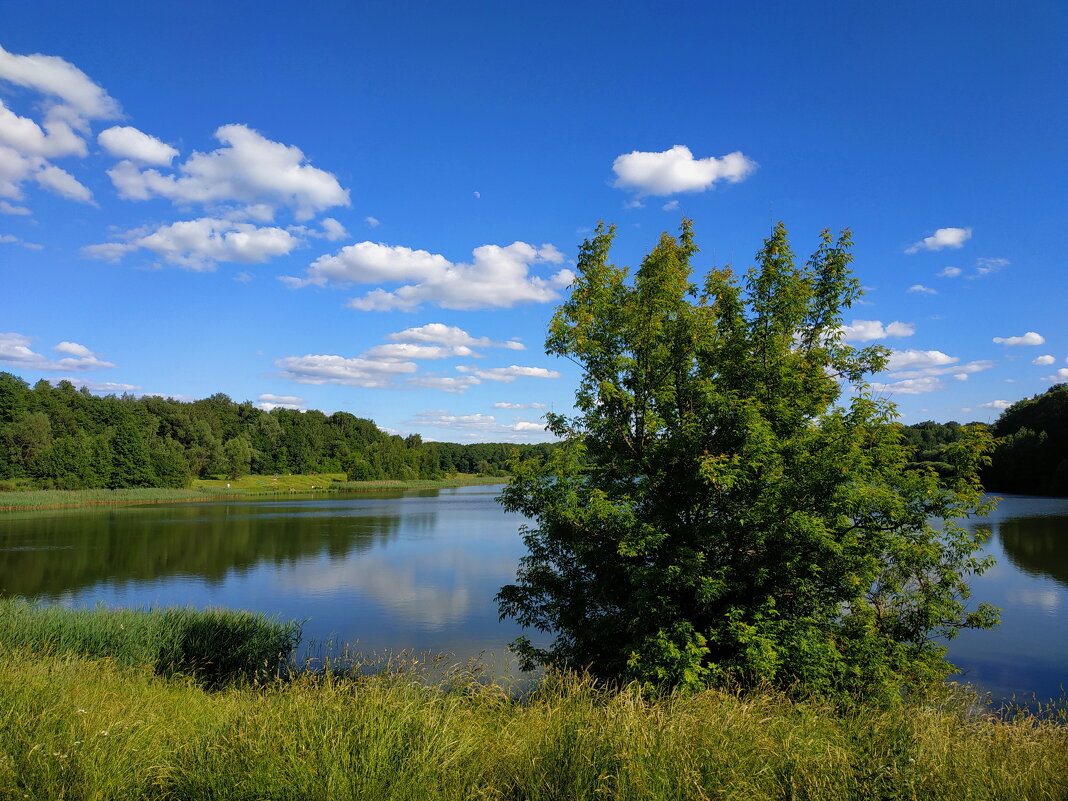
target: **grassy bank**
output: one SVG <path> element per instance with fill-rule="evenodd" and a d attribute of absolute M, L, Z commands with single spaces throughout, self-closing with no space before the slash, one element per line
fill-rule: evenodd
<path fill-rule="evenodd" d="M 1008 720 L 978 713 L 966 693 L 936 702 L 914 701 L 899 709 L 838 709 L 819 701 L 799 702 L 771 692 L 744 695 L 712 691 L 650 700 L 633 691 L 605 691 L 580 678 L 551 677 L 521 700 L 460 670 L 443 686 L 427 686 L 415 672 L 389 672 L 360 677 L 320 674 L 228 684 L 209 692 L 191 678 L 161 675 L 154 664 L 135 655 L 91 658 L 25 638 L 18 645 L 0 638 L 0 720 L 0 799 L 437 799 L 528 799 L 813 799 L 1063 799 L 1068 793 L 1068 729 L 1061 723 L 1021 715 Z"/>
<path fill-rule="evenodd" d="M 492 477 L 463 475 L 437 480 L 393 480 L 352 482 L 344 481 L 344 475 L 319 474 L 315 475 L 249 476 L 234 480 L 218 479 L 197 479 L 189 489 L 152 488 L 65 490 L 26 490 L 0 491 L 0 511 L 59 508 L 104 505 L 130 505 L 209 500 L 231 497 L 264 496 L 284 494 L 334 492 L 362 492 L 429 489 L 499 483 L 507 479 Z"/>

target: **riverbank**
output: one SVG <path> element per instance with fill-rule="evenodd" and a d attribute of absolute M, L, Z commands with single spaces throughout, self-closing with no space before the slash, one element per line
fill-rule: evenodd
<path fill-rule="evenodd" d="M 786 799 L 987 799 L 1000 801 L 1062 799 L 1068 792 L 1068 731 L 1063 720 L 1021 714 L 1004 718 L 982 711 L 968 691 L 953 691 L 937 699 L 914 699 L 896 708 L 840 707 L 816 700 L 796 701 L 774 692 L 672 694 L 651 700 L 634 691 L 601 689 L 584 678 L 550 676 L 522 697 L 482 680 L 470 665 L 453 670 L 444 683 L 428 684 L 417 665 L 370 675 L 317 673 L 275 678 L 261 672 L 206 688 L 202 675 L 161 670 L 153 655 L 178 629 L 190 636 L 215 616 L 217 642 L 201 641 L 201 651 L 228 653 L 285 626 L 242 614 L 186 611 L 177 629 L 159 625 L 172 610 L 75 612 L 0 601 L 0 630 L 0 705 L 0 756 L 0 798 L 195 799 L 312 798 L 435 799 Z M 130 632 L 130 641 L 150 646 L 139 653 L 103 632 Z M 251 619 L 258 620 L 248 638 L 236 632 Z"/>
<path fill-rule="evenodd" d="M 299 494 L 303 495 L 344 492 L 348 493 L 434 489 L 502 483 L 507 478 L 471 475 L 460 475 L 438 480 L 388 480 L 351 482 L 344 480 L 344 474 L 318 474 L 310 475 L 249 476 L 234 480 L 218 479 L 195 480 L 191 487 L 183 489 L 151 488 L 67 490 L 17 490 L 0 492 L 0 511 L 71 508 L 94 506 L 117 506 L 261 497 Z"/>

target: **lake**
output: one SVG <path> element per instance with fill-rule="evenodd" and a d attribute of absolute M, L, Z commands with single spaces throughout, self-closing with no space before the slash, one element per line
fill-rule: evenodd
<path fill-rule="evenodd" d="M 480 655 L 497 671 L 508 670 L 507 644 L 522 632 L 512 621 L 499 621 L 494 595 L 501 586 L 514 580 L 517 563 L 525 551 L 518 530 L 523 518 L 505 512 L 493 501 L 500 487 L 477 486 L 415 492 L 0 513 L 0 593 L 75 605 L 107 604 L 121 606 L 180 605 L 246 608 L 304 622 L 304 642 L 354 643 L 363 653 L 382 654 L 404 650 L 453 653 L 458 661 Z M 1001 606 L 1003 625 L 994 631 L 965 632 L 951 644 L 950 658 L 965 670 L 964 677 L 998 696 L 1060 697 L 1068 660 L 1068 500 L 1005 496 L 994 515 L 978 523 L 993 532 L 985 548 L 998 559 L 997 566 L 973 582 L 974 599 Z"/>

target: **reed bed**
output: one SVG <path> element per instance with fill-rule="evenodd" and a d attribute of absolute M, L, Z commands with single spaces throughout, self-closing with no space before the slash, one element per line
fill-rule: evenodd
<path fill-rule="evenodd" d="M 300 637 L 299 623 L 274 621 L 258 613 L 220 609 L 198 610 L 183 608 L 113 609 L 102 607 L 83 609 L 41 605 L 17 598 L 0 598 L 0 651 L 25 649 L 48 656 L 71 654 L 92 658 L 107 657 L 120 666 L 146 666 L 163 676 L 186 675 L 212 688 L 228 682 L 269 677 L 287 669 Z"/>

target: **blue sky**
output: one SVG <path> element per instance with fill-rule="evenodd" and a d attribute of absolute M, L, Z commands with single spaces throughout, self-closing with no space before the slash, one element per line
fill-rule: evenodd
<path fill-rule="evenodd" d="M 776 219 L 785 221 L 799 255 L 813 251 L 821 228 L 853 230 L 857 273 L 868 292 L 847 315 L 847 339 L 892 347 L 892 369 L 872 381 L 898 404 L 903 421 L 993 420 L 1004 405 L 1068 379 L 1063 232 L 1068 215 L 1068 6 L 1062 3 L 541 3 L 154 3 L 5 0 L 0 7 L 0 366 L 31 381 L 69 379 L 92 389 L 198 398 L 217 392 L 259 404 L 351 411 L 396 432 L 454 441 L 543 440 L 542 413 L 569 410 L 577 377 L 573 364 L 543 354 L 545 327 L 569 277 L 579 243 L 600 218 L 619 225 L 615 262 L 634 265 L 684 215 L 695 218 L 700 266 L 747 266 Z"/>

